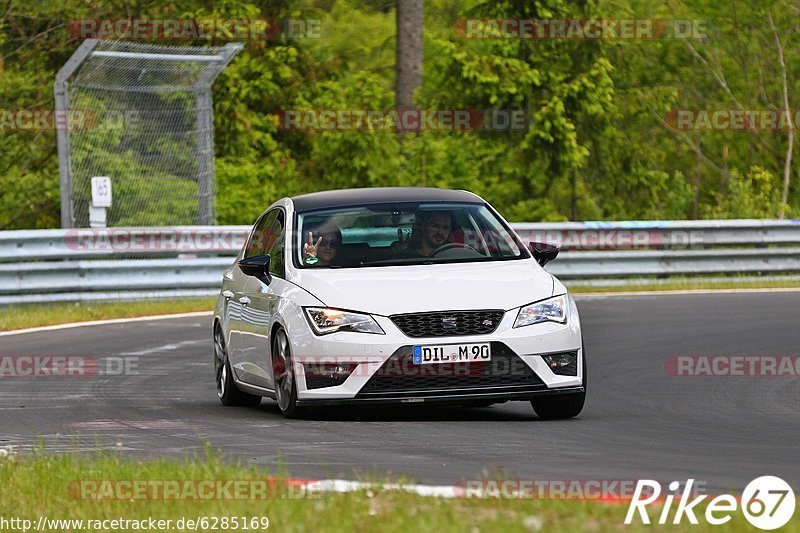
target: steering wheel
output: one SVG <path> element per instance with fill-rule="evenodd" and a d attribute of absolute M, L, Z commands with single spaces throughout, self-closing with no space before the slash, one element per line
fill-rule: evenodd
<path fill-rule="evenodd" d="M 459 249 L 469 250 L 473 252 L 478 253 L 476 249 L 471 246 L 467 244 L 461 243 L 446 243 L 431 252 L 430 256 L 435 256 L 441 253 L 449 250 L 458 248 Z"/>

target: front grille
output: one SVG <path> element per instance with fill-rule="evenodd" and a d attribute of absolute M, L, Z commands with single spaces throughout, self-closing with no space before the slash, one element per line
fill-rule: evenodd
<path fill-rule="evenodd" d="M 475 392 L 526 390 L 546 387 L 543 382 L 522 359 L 503 343 L 491 342 L 492 361 L 482 361 L 417 365 L 413 363 L 413 346 L 405 346 L 396 351 L 381 367 L 362 388 L 356 397 L 372 397 L 391 396 L 399 394 L 410 396 L 434 393 L 441 395 Z"/>
<path fill-rule="evenodd" d="M 419 313 L 395 315 L 389 317 L 396 326 L 406 335 L 413 338 L 426 337 L 440 337 L 489 334 L 496 330 L 505 312 L 501 310 L 481 310 L 479 311 L 462 311 Z"/>

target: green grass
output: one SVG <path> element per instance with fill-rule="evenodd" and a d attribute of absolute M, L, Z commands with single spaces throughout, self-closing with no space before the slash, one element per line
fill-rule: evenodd
<path fill-rule="evenodd" d="M 154 300 L 87 303 L 85 302 L 75 303 L 27 304 L 0 308 L 0 331 L 4 331 L 72 322 L 78 322 L 117 318 L 122 318 L 212 310 L 215 302 L 215 298 L 189 298 L 177 300 Z"/>
<path fill-rule="evenodd" d="M 564 281 L 564 283 L 572 294 L 618 292 L 636 292 L 645 291 L 650 292 L 676 290 L 710 290 L 788 288 L 800 288 L 800 279 L 739 280 L 735 278 L 728 280 L 693 280 L 689 278 L 672 279 L 661 282 L 645 280 L 633 283 L 629 282 L 621 285 L 597 286 L 583 285 L 578 281 L 574 282 Z"/>
<path fill-rule="evenodd" d="M 213 480 L 217 481 L 265 479 L 276 472 L 217 459 L 210 451 L 205 457 L 181 460 L 137 460 L 109 452 L 87 455 L 57 455 L 36 451 L 27 457 L 0 458 L 0 518 L 19 517 L 37 521 L 39 517 L 92 520 L 111 518 L 140 519 L 144 518 L 171 519 L 205 517 L 267 517 L 272 531 L 468 531 L 646 531 L 676 529 L 638 524 L 624 526 L 627 504 L 579 500 L 495 499 L 422 497 L 406 492 L 375 489 L 343 494 L 319 493 L 309 499 L 277 482 L 257 499 L 139 499 L 129 500 L 80 498 L 80 482 L 87 480 Z M 755 531 L 746 522 L 741 512 L 736 512 L 724 531 Z M 700 526 L 680 525 L 679 529 L 705 532 L 723 530 L 706 524 L 703 516 L 699 516 Z M 792 520 L 783 531 L 800 531 L 797 520 Z M 661 508 L 656 506 L 650 509 L 651 520 L 656 520 Z M 675 503 L 669 517 L 674 515 Z"/>

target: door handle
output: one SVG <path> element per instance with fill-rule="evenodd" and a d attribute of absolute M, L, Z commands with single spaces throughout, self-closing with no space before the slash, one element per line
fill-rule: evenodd
<path fill-rule="evenodd" d="M 239 303 L 240 303 L 246 306 L 247 305 L 250 303 L 251 303 L 251 299 L 245 296 L 243 296 L 238 299 Z"/>
<path fill-rule="evenodd" d="M 234 296 L 233 292 L 229 290 L 223 290 L 221 294 L 223 297 L 229 300 Z"/>

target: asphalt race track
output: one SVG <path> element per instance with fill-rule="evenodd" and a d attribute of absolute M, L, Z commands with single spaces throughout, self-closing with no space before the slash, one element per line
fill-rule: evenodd
<path fill-rule="evenodd" d="M 260 408 L 222 408 L 216 397 L 213 379 L 210 322 L 208 317 L 155 320 L 93 326 L 0 337 L 0 355 L 69 355 L 99 358 L 99 373 L 86 377 L 0 377 L 0 446 L 15 444 L 24 453 L 42 438 L 51 451 L 85 451 L 108 447 L 143 456 L 183 456 L 202 452 L 202 439 L 229 456 L 274 469 L 280 463 L 295 477 L 356 479 L 365 475 L 404 475 L 422 483 L 449 484 L 501 470 L 507 475 L 528 479 L 613 479 L 702 480 L 709 488 L 740 489 L 758 475 L 778 475 L 794 486 L 800 486 L 800 381 L 795 377 L 674 377 L 665 372 L 664 363 L 671 355 L 800 355 L 800 292 L 650 296 L 579 297 L 589 367 L 589 393 L 583 415 L 571 421 L 539 421 L 528 403 L 508 403 L 485 408 L 435 408 L 420 406 L 385 409 L 332 409 L 316 412 L 310 420 L 285 420 L 272 400 L 264 400 Z M 136 368 L 120 375 L 116 357 L 138 362 Z"/>

